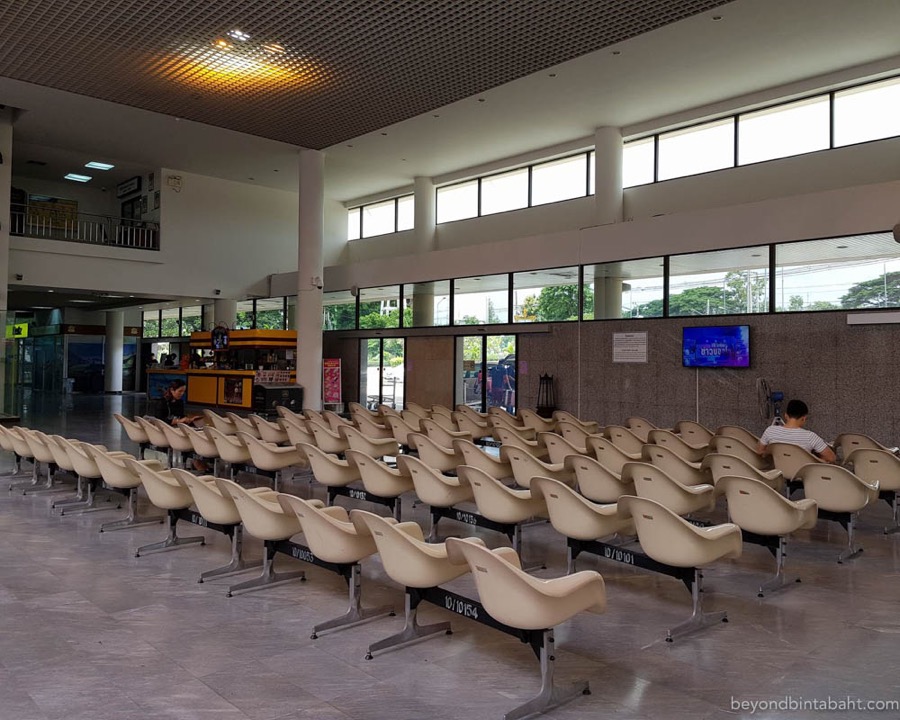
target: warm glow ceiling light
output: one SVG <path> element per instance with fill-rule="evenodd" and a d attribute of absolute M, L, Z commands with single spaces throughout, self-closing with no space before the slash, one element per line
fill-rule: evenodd
<path fill-rule="evenodd" d="M 83 175 L 74 173 L 69 173 L 64 176 L 64 179 L 77 182 L 85 183 L 91 180 L 92 176 Z"/>

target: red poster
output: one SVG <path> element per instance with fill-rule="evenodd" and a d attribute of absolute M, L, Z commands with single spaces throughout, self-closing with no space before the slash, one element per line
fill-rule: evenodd
<path fill-rule="evenodd" d="M 337 403 L 341 403 L 341 359 L 323 359 L 323 403 L 328 404 Z"/>

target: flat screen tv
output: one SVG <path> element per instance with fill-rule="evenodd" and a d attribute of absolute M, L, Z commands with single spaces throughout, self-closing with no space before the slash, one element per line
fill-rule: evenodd
<path fill-rule="evenodd" d="M 726 326 L 683 327 L 683 367 L 717 367 L 738 368 L 750 366 L 750 349 L 749 326 L 745 325 Z"/>
<path fill-rule="evenodd" d="M 219 326 L 215 328 L 211 331 L 211 339 L 212 349 L 215 351 L 224 351 L 228 349 L 229 341 L 229 332 L 227 328 Z"/>

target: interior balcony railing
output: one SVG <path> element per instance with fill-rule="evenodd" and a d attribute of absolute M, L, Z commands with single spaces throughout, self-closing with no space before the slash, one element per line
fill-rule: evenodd
<path fill-rule="evenodd" d="M 63 210 L 49 210 L 44 207 L 34 207 L 27 205 L 11 204 L 10 235 L 124 248 L 159 251 L 159 225 L 155 222 Z"/>

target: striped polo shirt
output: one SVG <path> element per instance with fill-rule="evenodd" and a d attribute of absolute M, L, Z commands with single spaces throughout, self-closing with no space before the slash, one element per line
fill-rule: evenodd
<path fill-rule="evenodd" d="M 827 447 L 827 443 L 820 437 L 814 433 L 802 428 L 791 428 L 779 425 L 770 425 L 764 432 L 760 439 L 761 443 L 766 446 L 775 442 L 792 444 L 801 447 L 810 452 L 820 453 Z"/>

